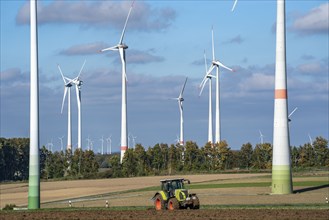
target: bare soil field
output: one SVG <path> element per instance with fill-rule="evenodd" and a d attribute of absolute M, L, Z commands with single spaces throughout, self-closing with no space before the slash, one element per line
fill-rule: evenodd
<path fill-rule="evenodd" d="M 312 220 L 310 219 L 319 220 L 327 220 L 329 215 L 329 209 L 314 210 L 284 209 L 208 209 L 206 210 L 186 210 L 166 211 L 144 210 L 129 210 L 125 211 L 109 210 L 111 211 L 103 210 L 78 210 L 61 212 L 57 211 L 19 212 L 11 212 L 1 213 L 1 219 L 9 219 L 13 220 L 20 219 L 75 219 L 98 219 L 129 220 L 133 219 L 140 220 L 165 220 L 172 219 L 170 220 L 180 219 L 199 220 L 228 219 L 250 219 L 259 220 L 285 219 Z"/>
<path fill-rule="evenodd" d="M 270 174 L 222 174 L 200 175 L 187 175 L 183 177 L 198 185 L 214 184 L 265 183 L 264 186 L 252 187 L 240 187 L 208 188 L 192 189 L 199 197 L 201 204 L 200 210 L 154 211 L 152 198 L 156 190 L 142 190 L 148 187 L 159 186 L 159 179 L 174 178 L 179 176 L 166 176 L 111 179 L 41 182 L 41 210 L 35 211 L 0 211 L 0 219 L 114 219 L 118 220 L 125 219 L 143 219 L 147 220 L 154 219 L 158 220 L 165 219 L 187 219 L 191 220 L 204 219 L 309 219 L 329 219 L 329 205 L 326 205 L 326 197 L 329 197 L 329 172 L 316 173 L 318 174 L 296 176 L 292 179 L 296 182 L 310 183 L 310 185 L 294 186 L 295 193 L 290 195 L 271 195 L 270 183 L 271 179 Z M 13 183 L 11 184 L 1 184 L 1 208 L 10 203 L 23 208 L 27 206 L 27 183 Z M 318 181 L 325 184 L 315 188 L 311 183 Z M 126 210 L 121 210 L 115 207 L 133 207 Z M 107 200 L 110 208 L 104 208 Z M 68 208 L 70 200 L 73 208 Z"/>

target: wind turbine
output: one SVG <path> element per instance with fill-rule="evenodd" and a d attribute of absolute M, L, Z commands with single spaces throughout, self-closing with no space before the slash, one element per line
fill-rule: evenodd
<path fill-rule="evenodd" d="M 90 138 L 90 150 L 93 151 L 93 142 Z"/>
<path fill-rule="evenodd" d="M 313 147 L 313 141 L 310 134 L 308 132 L 308 136 L 310 141 L 311 146 Z"/>
<path fill-rule="evenodd" d="M 39 144 L 39 93 L 38 70 L 38 41 L 37 18 L 37 0 L 30 0 L 30 65 L 30 129 L 30 143 L 29 166 L 29 177 L 28 200 L 28 209 L 40 209 L 40 167 Z"/>
<path fill-rule="evenodd" d="M 72 152 L 72 133 L 71 128 L 72 130 L 71 121 L 71 92 L 72 82 L 73 80 L 66 77 L 65 78 L 60 67 L 60 65 L 58 65 L 58 68 L 61 74 L 62 78 L 64 82 L 64 92 L 62 104 L 61 110 L 61 114 L 63 112 L 64 102 L 65 102 L 66 94 L 68 95 L 67 101 L 68 103 L 68 126 L 67 143 L 67 150 Z"/>
<path fill-rule="evenodd" d="M 180 92 L 179 96 L 176 98 L 172 98 L 175 100 L 177 100 L 180 113 L 180 132 L 179 143 L 182 147 L 184 144 L 184 127 L 183 122 L 184 124 L 183 117 L 183 102 L 184 100 L 183 95 L 186 84 L 188 78 L 187 76 Z"/>
<path fill-rule="evenodd" d="M 49 145 L 49 149 L 47 150 L 51 150 L 49 151 L 53 152 L 53 139 L 50 139 L 52 140 L 48 143 Z"/>
<path fill-rule="evenodd" d="M 61 151 L 63 151 L 63 140 L 64 136 L 60 137 L 57 137 L 60 139 L 61 147 Z"/>
<path fill-rule="evenodd" d="M 212 78 L 216 76 L 211 75 L 211 72 L 208 71 L 206 60 L 206 55 L 204 51 L 205 67 L 205 73 L 206 73 L 199 87 L 201 88 L 199 96 L 201 96 L 203 89 L 208 80 L 209 82 L 209 111 L 208 128 L 208 142 L 211 144 L 213 144 L 213 130 L 212 107 Z"/>
<path fill-rule="evenodd" d="M 101 149 L 101 154 L 104 155 L 104 138 L 102 135 L 102 138 L 100 140 L 102 144 Z"/>
<path fill-rule="evenodd" d="M 80 78 L 80 76 L 86 62 L 86 59 L 83 64 L 77 77 L 72 80 L 72 83 L 75 84 L 77 100 L 78 110 L 78 149 L 81 150 L 82 148 L 82 128 L 81 111 L 81 86 L 83 82 Z"/>
<path fill-rule="evenodd" d="M 112 145 L 111 147 L 112 143 L 111 136 L 113 135 L 111 135 L 106 139 L 107 143 L 107 154 L 108 152 L 108 145 L 110 145 L 110 154 L 112 154 Z"/>
<path fill-rule="evenodd" d="M 67 150 L 72 150 L 72 139 L 71 134 L 72 136 L 71 115 L 71 92 L 70 90 L 73 85 L 75 85 L 76 89 L 77 102 L 78 108 L 78 149 L 81 150 L 81 144 L 82 140 L 81 133 L 81 86 L 83 82 L 80 78 L 80 76 L 86 62 L 86 59 L 83 64 L 77 77 L 76 77 L 72 79 L 69 78 L 64 76 L 62 71 L 59 64 L 58 68 L 62 76 L 64 83 L 65 86 L 63 99 L 61 113 L 62 113 L 65 100 L 66 96 L 66 93 L 68 93 L 68 139 Z"/>
<path fill-rule="evenodd" d="M 264 136 L 259 129 L 260 138 L 261 144 L 264 144 Z"/>
<path fill-rule="evenodd" d="M 215 130 L 215 143 L 219 143 L 221 141 L 221 137 L 220 118 L 220 93 L 220 82 L 219 68 L 222 67 L 232 72 L 234 71 L 230 68 L 221 63 L 218 59 L 217 61 L 215 57 L 214 37 L 214 32 L 212 28 L 212 58 L 213 58 L 211 66 L 209 70 L 208 69 L 208 73 L 211 73 L 215 67 L 216 69 L 216 111 Z"/>
<path fill-rule="evenodd" d="M 176 135 L 176 139 L 174 139 L 174 143 L 177 144 L 179 144 L 179 140 L 180 142 L 179 137 L 180 136 Z"/>
<path fill-rule="evenodd" d="M 132 139 L 133 148 L 135 149 L 136 144 L 135 139 L 136 141 L 137 136 L 133 136 L 133 134 L 130 134 L 130 135 Z"/>
<path fill-rule="evenodd" d="M 104 49 L 103 49 L 99 52 L 109 51 L 107 50 L 115 51 L 119 51 L 120 56 L 122 64 L 122 103 L 121 108 L 122 106 L 121 119 L 121 153 L 120 162 L 122 163 L 123 158 L 125 153 L 128 148 L 127 129 L 127 103 L 126 78 L 127 80 L 126 73 L 126 66 L 125 51 L 128 47 L 127 45 L 123 43 L 124 36 L 127 24 L 134 4 L 134 0 L 131 5 L 130 9 L 128 13 L 120 39 L 118 45 Z"/>
<path fill-rule="evenodd" d="M 90 145 L 91 139 L 90 141 L 89 134 L 87 140 L 86 138 L 87 142 L 87 148 L 89 152 L 90 149 Z"/>

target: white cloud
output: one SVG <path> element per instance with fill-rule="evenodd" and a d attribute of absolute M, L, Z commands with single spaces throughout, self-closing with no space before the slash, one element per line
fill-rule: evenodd
<path fill-rule="evenodd" d="M 14 79 L 21 75 L 21 72 L 19 68 L 13 68 L 5 70 L 0 73 L 0 78 L 2 83 L 6 81 L 11 81 L 9 80 Z"/>
<path fill-rule="evenodd" d="M 110 26 L 121 30 L 127 15 L 130 8 L 131 3 L 127 1 L 120 2 L 114 1 L 94 1 L 90 2 L 82 1 L 54 1 L 46 5 L 40 2 L 39 1 L 38 10 L 38 20 L 39 24 L 57 23 L 58 24 L 77 24 L 86 27 L 101 27 L 106 28 Z M 152 8 L 148 3 L 137 1 L 134 6 L 129 23 L 129 28 L 141 31 L 160 31 L 168 28 L 176 17 L 176 12 L 171 8 Z M 27 2 L 19 11 L 16 17 L 16 23 L 20 25 L 29 24 L 29 3 Z"/>
<path fill-rule="evenodd" d="M 322 4 L 318 7 L 314 8 L 309 12 L 303 16 L 299 16 L 294 22 L 291 28 L 294 31 L 303 35 L 320 34 L 328 34 L 329 28 L 329 14 L 328 16 L 329 10 L 329 3 L 324 3 L 326 4 Z"/>
<path fill-rule="evenodd" d="M 70 48 L 62 50 L 60 53 L 62 55 L 66 55 L 70 56 L 77 55 L 87 55 L 96 54 L 100 51 L 99 50 L 109 47 L 108 46 L 106 43 L 102 42 L 94 42 L 96 43 L 91 43 L 76 45 L 70 47 Z"/>
<path fill-rule="evenodd" d="M 297 68 L 300 73 L 307 74 L 314 74 L 328 72 L 328 68 L 325 68 L 321 63 L 317 62 L 310 62 L 312 63 L 307 63 L 299 65 Z"/>
<path fill-rule="evenodd" d="M 127 62 L 134 63 L 143 64 L 153 62 L 160 62 L 164 61 L 164 58 L 162 57 L 151 54 L 150 51 L 149 51 L 132 50 L 128 53 L 127 54 Z"/>
<path fill-rule="evenodd" d="M 252 75 L 239 83 L 239 88 L 244 91 L 249 91 L 272 90 L 274 89 L 274 75 L 269 75 L 262 73 L 253 73 Z"/>

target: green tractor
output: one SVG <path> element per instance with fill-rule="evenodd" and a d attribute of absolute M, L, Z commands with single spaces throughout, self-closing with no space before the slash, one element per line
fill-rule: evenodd
<path fill-rule="evenodd" d="M 156 193 L 152 199 L 154 201 L 155 209 L 158 210 L 162 210 L 169 209 L 167 210 L 186 209 L 188 208 L 193 209 L 199 209 L 200 205 L 198 197 L 194 194 L 190 194 L 186 188 L 185 190 L 184 183 L 185 182 L 189 184 L 191 184 L 189 180 L 182 178 L 178 178 L 180 179 L 170 179 L 160 180 L 161 186 L 161 190 Z"/>

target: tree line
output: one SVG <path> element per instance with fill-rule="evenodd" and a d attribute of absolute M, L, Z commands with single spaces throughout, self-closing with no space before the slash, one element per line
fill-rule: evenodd
<path fill-rule="evenodd" d="M 243 170 L 252 171 L 267 170 L 271 169 L 272 163 L 272 145 L 269 143 L 258 144 L 254 147 L 249 143 L 243 144 L 239 150 L 232 150 L 226 141 L 212 145 L 208 142 L 205 146 L 199 147 L 194 141 L 187 141 L 185 146 L 162 144 L 162 143 L 146 149 L 140 144 L 136 144 L 134 148 L 128 149 L 125 154 L 121 165 L 119 154 L 105 155 L 95 154 L 90 150 L 75 150 L 73 153 L 69 152 L 57 151 L 53 152 L 49 150 L 44 146 L 40 149 L 40 173 L 42 179 L 75 178 L 104 178 L 127 177 L 155 175 L 169 175 L 181 173 L 181 174 L 194 172 L 199 173 L 213 173 L 231 170 Z M 10 139 L 0 138 L 0 181 L 28 180 L 29 153 L 29 138 L 14 138 Z M 291 147 L 291 157 L 292 167 L 296 169 L 301 169 L 311 167 L 329 167 L 329 155 L 328 140 L 318 136 L 312 143 L 306 143 L 298 147 L 294 146 Z"/>

